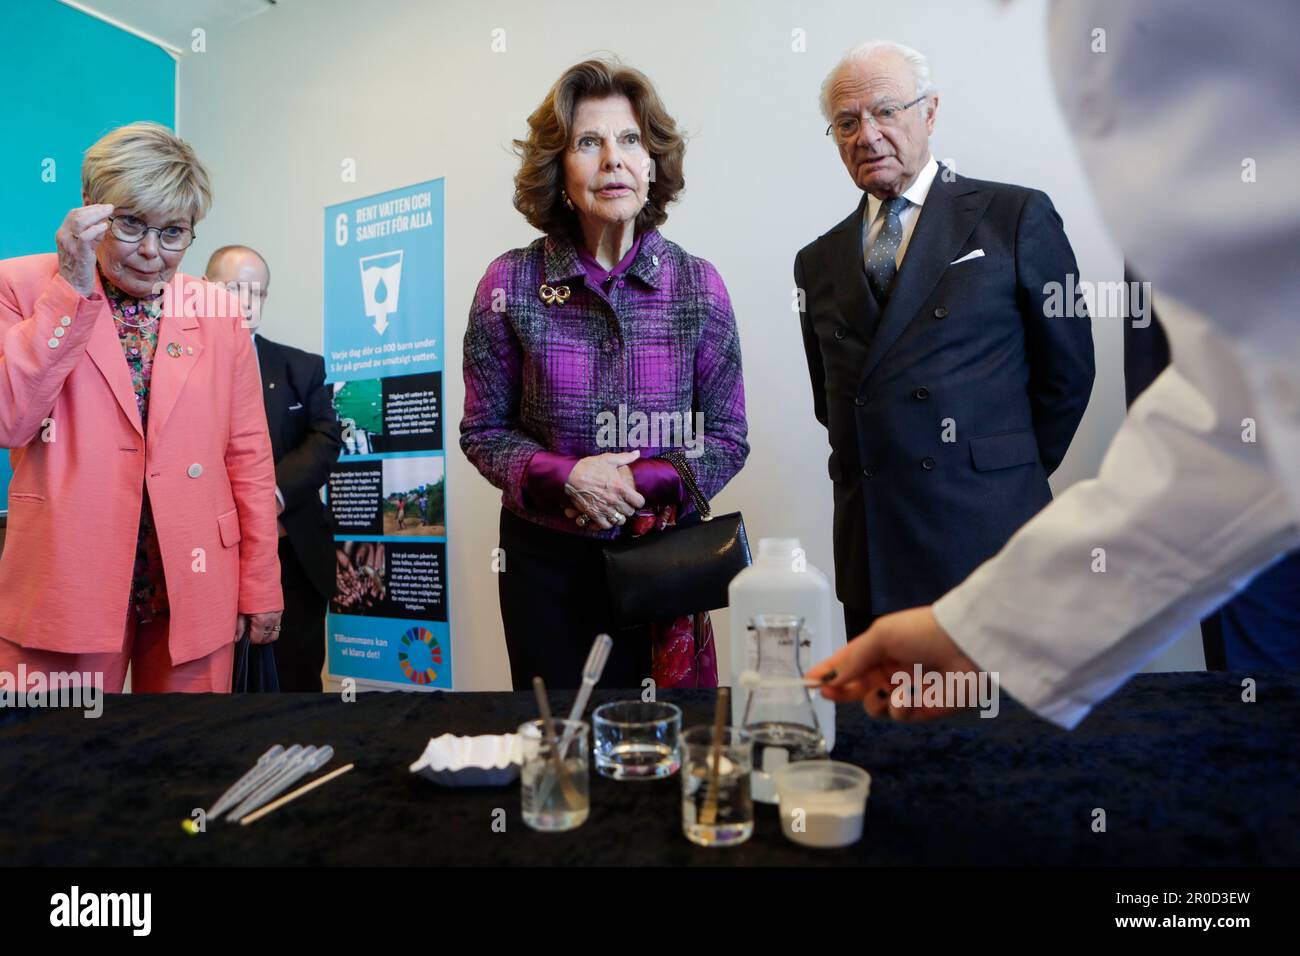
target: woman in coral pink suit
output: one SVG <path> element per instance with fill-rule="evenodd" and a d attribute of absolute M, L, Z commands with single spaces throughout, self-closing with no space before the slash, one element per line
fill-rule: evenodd
<path fill-rule="evenodd" d="M 256 359 L 234 298 L 225 290 L 177 271 L 211 200 L 207 173 L 189 146 L 160 125 L 138 123 L 112 130 L 87 152 L 82 169 L 84 206 L 70 211 L 55 236 L 58 252 L 0 261 L 0 446 L 11 448 L 8 532 L 0 562 L 0 671 L 11 675 L 44 673 L 90 674 L 109 692 L 121 691 L 130 664 L 133 691 L 230 691 L 234 644 L 246 630 L 258 644 L 276 639 L 282 602 L 277 552 L 275 476 Z"/>

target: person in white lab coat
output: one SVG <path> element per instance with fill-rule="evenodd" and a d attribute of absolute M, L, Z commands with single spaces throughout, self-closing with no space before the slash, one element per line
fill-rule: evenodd
<path fill-rule="evenodd" d="M 1097 479 L 1076 483 L 1020 530 L 1001 552 L 934 604 L 880 617 L 869 630 L 808 672 L 811 677 L 838 672 L 822 693 L 836 700 L 862 700 L 867 713 L 908 721 L 938 716 L 947 708 L 902 706 L 892 677 L 917 665 L 936 672 L 992 671 L 1015 698 L 1043 717 L 1070 728 L 1188 626 L 1224 602 L 1260 570 L 1300 543 L 1300 318 L 1300 194 L 1293 181 L 1300 150 L 1300 72 L 1289 40 L 1300 32 L 1300 7 L 1291 0 L 1265 0 L 1231 11 L 1210 0 L 1057 0 L 1050 14 L 1051 63 L 1059 97 L 1107 223 L 1130 262 L 1151 281 L 1171 345 L 1172 364 L 1134 404 L 1103 459 Z"/>

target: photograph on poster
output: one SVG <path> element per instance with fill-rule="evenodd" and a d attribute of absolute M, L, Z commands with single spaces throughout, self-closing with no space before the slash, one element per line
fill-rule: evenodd
<path fill-rule="evenodd" d="M 395 543 L 348 541 L 336 545 L 337 593 L 329 608 L 335 614 L 358 615 L 409 620 L 447 621 L 444 588 L 445 545 L 441 543 Z"/>
<path fill-rule="evenodd" d="M 380 379 L 367 379 L 334 383 L 334 404 L 343 427 L 343 455 L 348 456 L 415 451 L 442 451 L 442 423 L 441 419 L 442 373 L 424 373 Z"/>
<path fill-rule="evenodd" d="M 385 545 L 379 542 L 348 541 L 338 543 L 336 547 L 336 572 L 337 588 L 335 597 L 331 600 L 331 610 L 336 613 L 365 614 L 370 613 L 385 600 L 387 590 L 385 582 Z"/>
<path fill-rule="evenodd" d="M 445 535 L 444 458 L 440 457 L 406 457 L 385 459 L 382 463 L 382 510 L 384 535 L 420 535 L 441 537 Z"/>

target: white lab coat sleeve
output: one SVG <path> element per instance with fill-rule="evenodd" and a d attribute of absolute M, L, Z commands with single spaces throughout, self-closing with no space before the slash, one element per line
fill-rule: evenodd
<path fill-rule="evenodd" d="M 1300 321 L 1300 193 L 1293 173 L 1300 165 L 1300 96 L 1295 49 L 1277 38 L 1300 35 L 1300 4 L 1293 0 L 1253 0 L 1229 16 L 1220 0 L 1055 0 L 1048 16 L 1049 61 L 1058 97 L 1106 224 L 1138 276 L 1205 315 L 1237 352 L 1256 403 L 1256 419 L 1267 434 L 1274 469 L 1290 493 L 1292 510 L 1300 516 Z"/>
<path fill-rule="evenodd" d="M 933 606 L 940 625 L 981 669 L 997 672 L 1001 685 L 1028 708 L 1063 726 L 1074 727 L 1089 710 L 1179 634 L 1242 587 L 1256 571 L 1300 543 L 1300 532 L 1269 458 L 1267 433 L 1250 433 L 1248 420 L 1256 417 L 1255 398 L 1236 352 L 1207 319 L 1156 290 L 1156 310 L 1169 335 L 1173 363 L 1134 404 L 1104 458 L 1097 478 L 1075 484 L 1024 526 L 1003 550 Z"/>
<path fill-rule="evenodd" d="M 1291 181 L 1300 147 L 1293 51 L 1276 40 L 1300 28 L 1300 7 L 1291 0 L 1261 0 L 1231 17 L 1210 0 L 1055 0 L 1049 16 L 1050 61 L 1059 99 L 1107 224 L 1140 276 L 1156 285 L 1158 313 L 1170 337 L 1172 365 L 1135 403 L 1102 462 L 1098 477 L 1070 488 L 1012 538 L 1006 547 L 933 607 L 940 624 L 982 668 L 998 671 L 1003 687 L 1041 715 L 1070 727 L 1180 632 L 1227 599 L 1269 561 L 1300 543 L 1300 336 L 1293 311 L 1300 300 L 1300 194 Z M 1244 441 L 1250 419 L 1258 441 Z M 1207 49 L 1214 49 L 1214 68 L 1207 72 Z"/>

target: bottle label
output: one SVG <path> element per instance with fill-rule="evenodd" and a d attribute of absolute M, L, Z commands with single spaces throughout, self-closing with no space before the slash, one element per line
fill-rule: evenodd
<path fill-rule="evenodd" d="M 805 624 L 800 631 L 797 655 L 799 672 L 804 673 L 816 662 L 812 660 L 813 639 L 811 630 Z M 756 627 L 750 626 L 746 628 L 745 641 L 745 669 L 759 672 L 759 641 Z M 785 642 L 776 661 L 767 661 L 766 676 L 800 676 L 791 670 L 790 663 L 795 656 L 789 652 L 789 643 Z"/>

